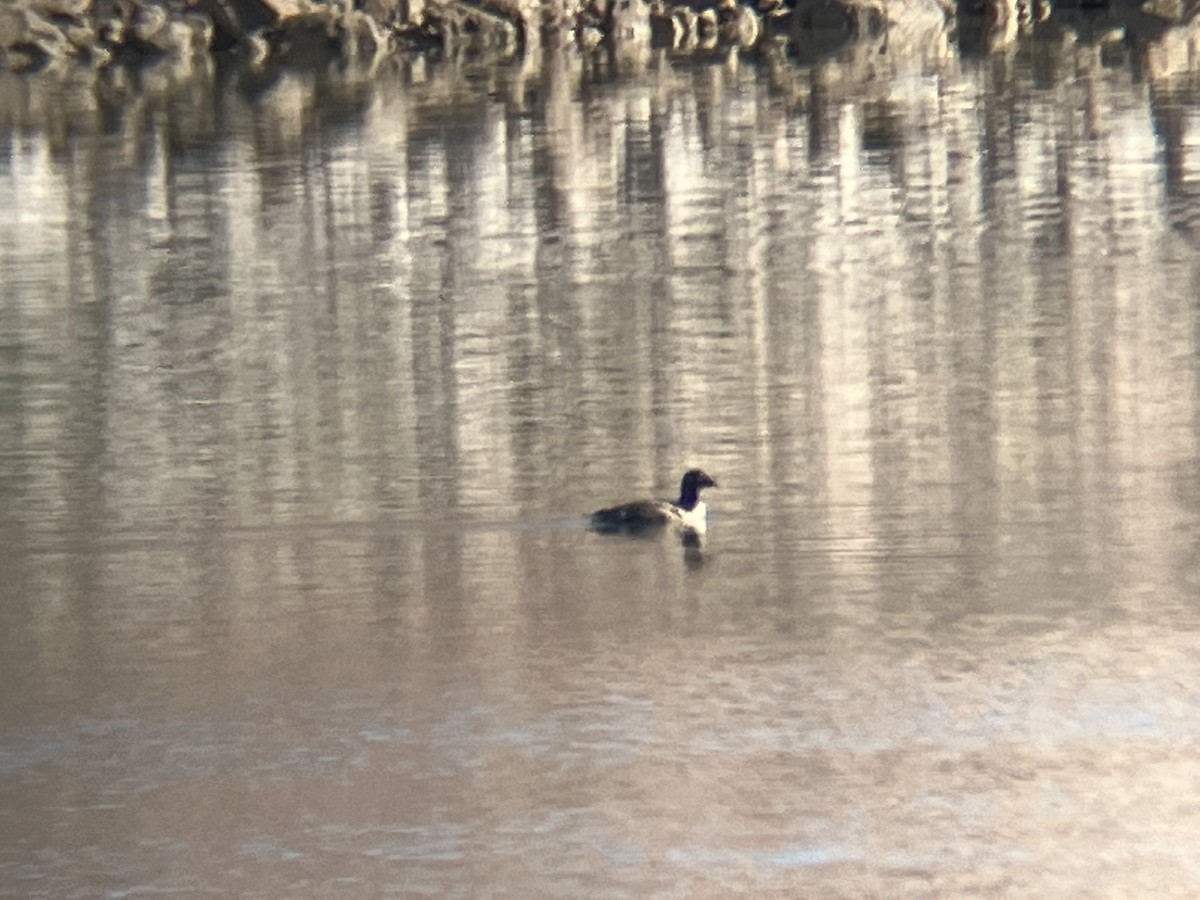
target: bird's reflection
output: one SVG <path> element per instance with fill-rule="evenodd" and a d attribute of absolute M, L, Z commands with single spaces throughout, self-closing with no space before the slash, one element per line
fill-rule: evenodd
<path fill-rule="evenodd" d="M 696 570 L 707 562 L 707 533 L 684 526 L 665 529 L 662 525 L 615 528 L 598 528 L 593 524 L 591 528 L 596 533 L 608 536 L 617 536 L 634 540 L 647 540 L 666 539 L 667 532 L 677 537 L 683 550 L 683 559 L 689 569 Z"/>
<path fill-rule="evenodd" d="M 689 569 L 695 570 L 700 568 L 707 560 L 704 550 L 707 536 L 689 528 L 684 528 L 679 531 L 680 542 L 683 549 L 683 556 L 685 564 Z"/>

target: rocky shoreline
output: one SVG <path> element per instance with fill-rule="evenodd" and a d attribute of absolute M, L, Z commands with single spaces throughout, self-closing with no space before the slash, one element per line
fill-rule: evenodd
<path fill-rule="evenodd" d="M 1191 71 L 1200 39 L 1197 24 L 1200 0 L 1156 0 L 1119 4 L 1098 0 L 1075 0 L 1069 5 L 1051 5 L 1053 0 L 12 0 L 0 9 L 0 71 L 33 72 L 65 66 L 99 69 L 142 64 L 164 58 L 187 60 L 203 55 L 230 54 L 255 65 L 313 66 L 369 60 L 407 50 L 434 50 L 512 58 L 539 52 L 547 45 L 573 46 L 582 51 L 647 45 L 684 53 L 726 48 L 752 52 L 768 41 L 788 40 L 797 56 L 821 56 L 864 36 L 882 37 L 889 54 L 922 53 L 951 42 L 989 52 L 1037 29 L 1056 28 L 1136 45 L 1145 57 L 1175 71 Z"/>

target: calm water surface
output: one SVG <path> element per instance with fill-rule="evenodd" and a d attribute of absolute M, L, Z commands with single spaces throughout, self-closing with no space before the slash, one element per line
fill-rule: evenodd
<path fill-rule="evenodd" d="M 653 65 L 638 78 L 597 82 L 559 61 L 543 75 L 413 71 L 338 90 L 297 77 L 266 86 L 149 87 L 142 104 L 45 120 L 37 89 L 7 83 L 0 187 L 0 894 L 15 896 L 630 896 L 1198 893 L 1200 498 L 1196 218 L 1200 104 L 1069 45 L 998 60 L 930 64 L 857 86 L 836 69 Z M 599 537 L 582 527 L 588 509 L 648 492 L 667 495 L 690 464 L 718 478 L 707 542 Z"/>

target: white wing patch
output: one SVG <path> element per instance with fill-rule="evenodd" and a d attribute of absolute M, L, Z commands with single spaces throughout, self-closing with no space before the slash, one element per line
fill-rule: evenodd
<path fill-rule="evenodd" d="M 692 530 L 699 534 L 707 533 L 707 507 L 703 501 L 699 501 L 692 510 L 684 510 L 672 504 L 670 508 L 674 518 L 681 526 Z"/>

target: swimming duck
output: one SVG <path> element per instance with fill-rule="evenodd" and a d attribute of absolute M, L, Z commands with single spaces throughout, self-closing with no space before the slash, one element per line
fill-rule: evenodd
<path fill-rule="evenodd" d="M 604 532 L 636 532 L 671 524 L 702 534 L 707 530 L 707 506 L 700 498 L 700 491 L 704 488 L 717 486 L 716 482 L 702 470 L 692 469 L 684 474 L 681 481 L 679 498 L 675 501 L 661 500 L 641 500 L 595 511 L 589 519 L 593 530 Z"/>

